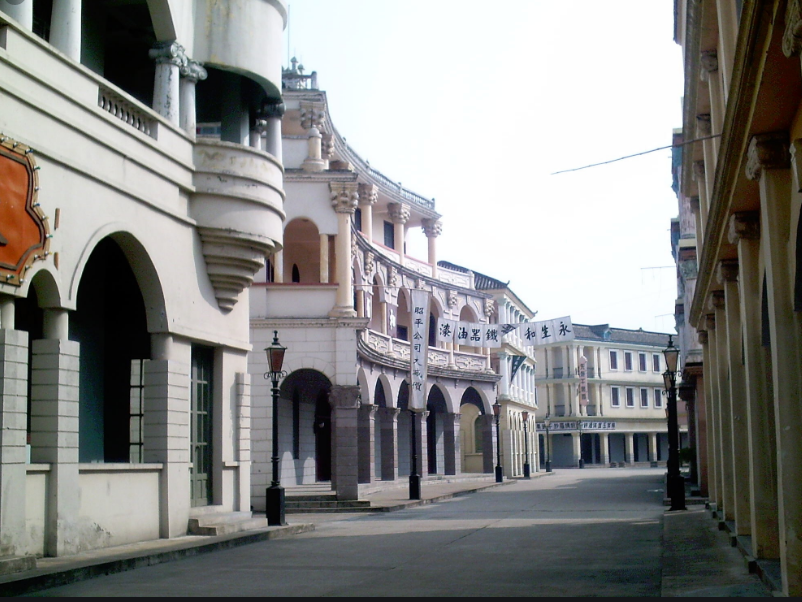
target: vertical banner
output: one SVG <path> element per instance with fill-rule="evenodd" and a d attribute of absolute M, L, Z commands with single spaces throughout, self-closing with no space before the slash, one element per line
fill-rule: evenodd
<path fill-rule="evenodd" d="M 579 360 L 578 374 L 579 380 L 579 404 L 582 406 L 587 406 L 589 402 L 588 397 L 587 368 L 587 359 L 583 354 Z"/>
<path fill-rule="evenodd" d="M 409 405 L 409 410 L 424 412 L 426 405 L 425 394 L 427 373 L 429 310 L 430 294 L 426 291 L 412 288 L 411 293 L 412 309 L 411 316 L 410 351 L 411 375 Z"/>

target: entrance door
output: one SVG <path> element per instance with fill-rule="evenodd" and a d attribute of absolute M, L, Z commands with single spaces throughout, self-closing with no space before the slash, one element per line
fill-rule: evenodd
<path fill-rule="evenodd" d="M 314 431 L 315 437 L 316 481 L 331 481 L 331 407 L 328 400 L 328 391 L 320 390 L 316 402 Z"/>
<path fill-rule="evenodd" d="M 192 507 L 209 505 L 211 501 L 212 447 L 212 377 L 214 361 L 214 350 L 210 348 L 193 346 L 192 353 L 191 388 L 191 451 L 192 467 L 190 472 L 191 486 L 191 503 Z"/>

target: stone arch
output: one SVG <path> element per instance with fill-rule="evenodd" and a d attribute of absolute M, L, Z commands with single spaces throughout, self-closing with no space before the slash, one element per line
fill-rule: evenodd
<path fill-rule="evenodd" d="M 57 308 L 62 307 L 62 303 L 61 280 L 59 275 L 50 264 L 43 262 L 34 262 L 27 274 L 26 281 L 20 289 L 21 297 L 27 297 L 31 289 L 35 289 L 35 294 L 38 299 L 39 308 Z"/>
<path fill-rule="evenodd" d="M 298 269 L 298 284 L 315 284 L 320 283 L 320 232 L 318 226 L 312 219 L 305 217 L 295 217 L 284 226 L 284 233 L 283 266 L 285 275 L 291 275 L 294 266 Z"/>
<path fill-rule="evenodd" d="M 365 369 L 360 367 L 357 372 L 357 381 L 360 389 L 361 401 L 362 405 L 370 405 L 374 404 L 374 396 L 369 385 Z"/>
<path fill-rule="evenodd" d="M 137 234 L 128 223 L 115 222 L 98 229 L 90 238 L 82 253 L 72 277 L 69 288 L 69 306 L 74 309 L 77 305 L 78 290 L 87 263 L 98 244 L 106 238 L 110 238 L 119 246 L 126 258 L 133 272 L 142 295 L 146 314 L 148 332 L 166 332 L 170 321 L 163 288 L 159 274 L 146 248 L 140 241 L 142 237 Z"/>
<path fill-rule="evenodd" d="M 336 373 L 333 364 L 316 357 L 303 356 L 299 358 L 292 358 L 292 363 L 297 365 L 296 370 L 307 369 L 317 370 L 327 377 L 330 381 L 334 381 Z"/>
<path fill-rule="evenodd" d="M 460 401 L 460 437 L 463 444 L 461 448 L 461 454 L 464 472 L 493 473 L 493 443 L 492 412 L 487 399 L 480 389 L 470 386 L 465 389 Z"/>
<path fill-rule="evenodd" d="M 389 377 L 383 372 L 378 375 L 377 382 L 381 382 L 384 391 L 385 399 L 387 403 L 387 407 L 397 408 L 398 392 Z"/>

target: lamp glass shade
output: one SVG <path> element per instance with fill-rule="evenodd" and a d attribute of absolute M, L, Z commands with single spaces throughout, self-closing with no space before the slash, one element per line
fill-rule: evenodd
<path fill-rule="evenodd" d="M 663 373 L 664 387 L 666 391 L 670 391 L 672 384 L 672 377 L 671 373 L 668 369 L 667 371 Z"/>
<path fill-rule="evenodd" d="M 677 370 L 678 360 L 680 351 L 679 348 L 675 347 L 671 336 L 669 336 L 669 343 L 667 348 L 663 350 L 663 354 L 666 362 L 667 368 L 670 372 L 676 372 Z"/>
<path fill-rule="evenodd" d="M 529 416 L 529 412 L 527 411 L 523 411 L 522 414 L 523 421 L 526 423 L 528 420 Z"/>
<path fill-rule="evenodd" d="M 493 412 L 495 416 L 499 416 L 500 415 L 501 405 L 497 402 L 492 406 L 493 408 Z"/>
<path fill-rule="evenodd" d="M 272 344 L 265 349 L 269 367 L 269 371 L 273 373 L 278 373 L 282 371 L 284 356 L 287 348 L 281 345 L 278 340 L 277 331 L 274 331 L 274 338 Z"/>

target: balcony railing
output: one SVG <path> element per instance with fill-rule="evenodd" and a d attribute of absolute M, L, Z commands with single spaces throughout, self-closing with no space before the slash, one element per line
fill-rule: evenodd
<path fill-rule="evenodd" d="M 428 353 L 428 361 L 429 367 L 437 367 L 445 369 L 454 369 L 469 372 L 485 372 L 487 368 L 487 356 L 483 355 L 460 352 L 454 352 L 454 365 L 449 365 L 450 354 L 448 350 L 429 346 Z M 390 359 L 402 361 L 408 363 L 410 359 L 410 346 L 408 342 L 368 329 L 364 340 L 369 348 Z"/>

